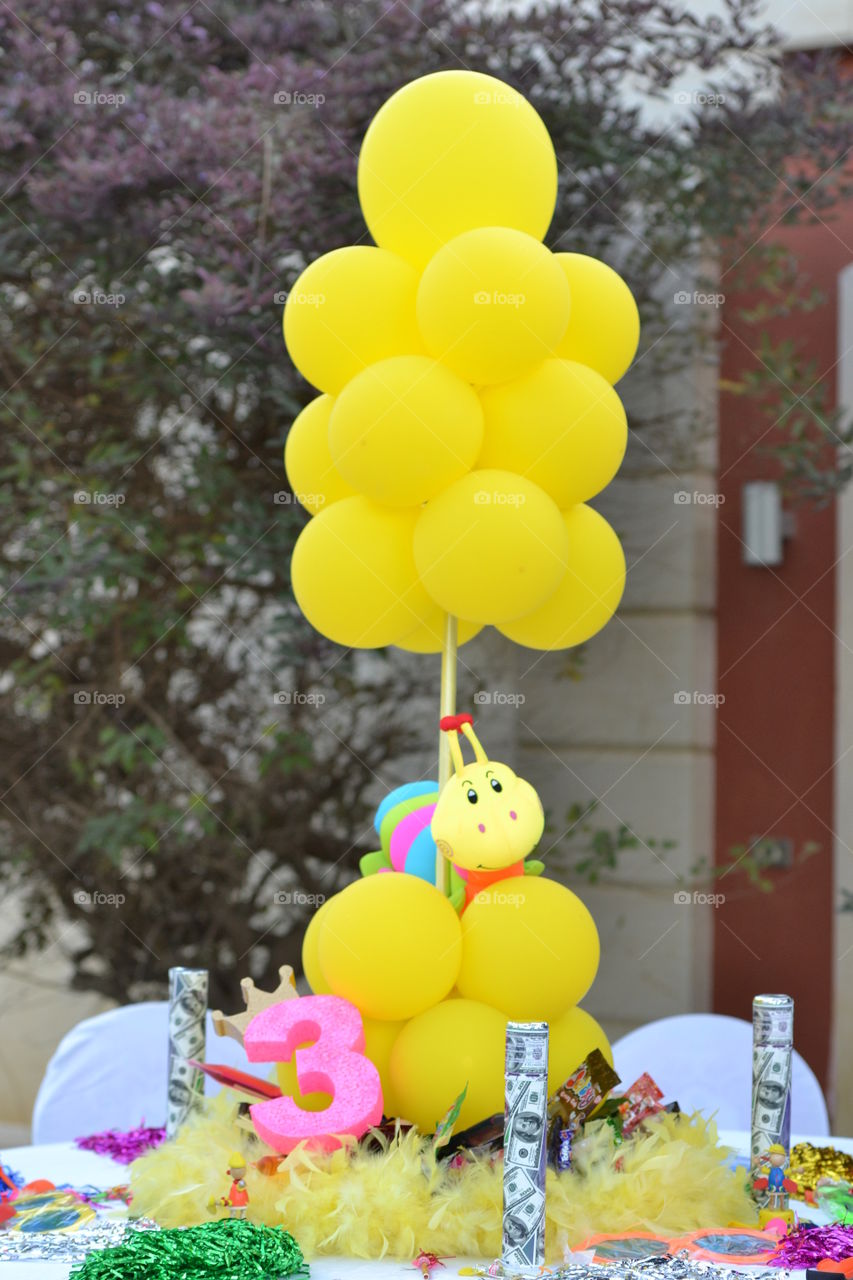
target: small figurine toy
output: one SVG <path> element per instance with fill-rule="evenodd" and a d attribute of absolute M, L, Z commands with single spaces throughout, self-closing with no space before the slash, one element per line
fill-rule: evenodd
<path fill-rule="evenodd" d="M 785 1147 L 776 1143 L 770 1146 L 766 1154 L 762 1157 L 759 1176 L 754 1179 L 754 1190 L 766 1194 L 766 1204 L 759 1210 L 759 1223 L 762 1228 L 769 1222 L 780 1219 L 792 1226 L 795 1224 L 795 1216 L 789 1207 L 789 1194 L 797 1192 L 797 1184 L 786 1176 L 788 1157 Z M 768 1169 L 766 1175 L 762 1172 L 764 1168 Z"/>
<path fill-rule="evenodd" d="M 212 1200 L 207 1207 L 212 1211 L 220 1206 L 229 1208 L 229 1217 L 246 1219 L 249 1198 L 245 1180 L 246 1168 L 246 1161 L 238 1152 L 230 1153 L 228 1167 L 226 1171 L 233 1183 L 227 1196 Z"/>

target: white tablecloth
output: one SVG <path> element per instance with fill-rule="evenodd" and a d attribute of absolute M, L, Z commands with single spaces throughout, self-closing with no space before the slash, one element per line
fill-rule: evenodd
<path fill-rule="evenodd" d="M 0 1163 L 24 1175 L 27 1180 L 43 1178 L 60 1185 L 108 1187 L 127 1182 L 128 1168 L 100 1155 L 79 1150 L 71 1144 L 61 1143 L 0 1150 Z M 415 1280 L 419 1273 L 410 1264 L 395 1261 L 367 1262 L 340 1258 L 319 1258 L 310 1262 L 311 1280 Z M 38 1261 L 0 1264 L 0 1280 L 67 1280 L 71 1266 Z M 748 1134 L 744 1131 L 725 1131 L 720 1132 L 720 1142 L 743 1154 L 748 1151 Z M 830 1144 L 853 1155 L 853 1138 L 811 1138 L 806 1135 L 794 1135 L 792 1142 L 807 1140 L 819 1145 Z M 446 1269 L 433 1272 L 433 1280 L 458 1276 L 458 1270 L 472 1259 L 457 1258 L 446 1262 Z M 807 1216 L 812 1220 L 820 1220 L 820 1215 L 809 1206 Z"/>

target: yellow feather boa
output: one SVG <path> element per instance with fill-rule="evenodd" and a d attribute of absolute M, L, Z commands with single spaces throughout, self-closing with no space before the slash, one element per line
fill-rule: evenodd
<path fill-rule="evenodd" d="M 252 1165 L 270 1150 L 248 1133 L 232 1098 L 223 1092 L 181 1130 L 177 1138 L 142 1156 L 130 1167 L 133 1214 L 153 1217 L 162 1227 L 193 1225 L 209 1219 L 208 1202 L 228 1191 L 227 1169 L 230 1152 L 242 1151 L 248 1163 L 249 1220 L 286 1226 L 309 1257 L 327 1253 L 373 1260 L 385 1256 L 411 1258 L 422 1248 L 441 1255 L 495 1257 L 501 1249 L 502 1169 L 500 1162 L 473 1158 L 457 1170 L 435 1160 L 431 1142 L 412 1129 L 371 1154 L 356 1147 L 320 1155 L 296 1150 L 269 1176 Z M 611 1127 L 604 1123 L 588 1125 L 576 1148 L 572 1173 L 548 1172 L 546 1253 L 552 1263 L 593 1233 L 642 1229 L 674 1235 L 701 1228 L 753 1222 L 757 1216 L 742 1173 L 729 1169 L 726 1149 L 717 1146 L 716 1125 L 703 1117 L 661 1114 L 623 1145 L 614 1147 Z"/>

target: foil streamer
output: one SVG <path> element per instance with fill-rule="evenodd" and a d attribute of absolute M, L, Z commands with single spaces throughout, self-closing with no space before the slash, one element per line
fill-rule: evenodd
<path fill-rule="evenodd" d="M 815 1146 L 809 1143 L 803 1142 L 795 1145 L 791 1151 L 790 1166 L 790 1175 L 801 1190 L 815 1190 L 819 1178 L 829 1178 L 833 1181 L 853 1183 L 853 1156 L 829 1146 Z"/>
<path fill-rule="evenodd" d="M 75 1144 L 79 1149 L 92 1151 L 109 1157 L 120 1164 L 129 1164 L 148 1150 L 161 1144 L 166 1138 L 166 1129 L 161 1127 L 153 1128 L 144 1126 L 128 1131 L 108 1130 L 88 1136 L 75 1138 Z"/>
<path fill-rule="evenodd" d="M 169 1033 L 168 1060 L 167 1137 L 173 1137 L 190 1112 L 204 1094 L 204 1077 L 202 1072 L 190 1065 L 190 1060 L 205 1061 L 206 1017 L 208 997 L 208 971 L 173 966 L 169 971 Z"/>
<path fill-rule="evenodd" d="M 82 1227 L 71 1233 L 58 1231 L 34 1233 L 0 1231 L 0 1262 L 22 1262 L 42 1260 L 65 1264 L 82 1262 L 93 1250 L 110 1248 L 121 1243 L 130 1233 L 145 1231 L 159 1231 L 157 1224 L 150 1219 L 139 1219 L 132 1223 L 122 1220 L 104 1221 Z"/>
<path fill-rule="evenodd" d="M 506 1050 L 502 1246 L 502 1262 L 535 1276 L 544 1264 L 548 1046 L 549 1029 L 547 1022 L 511 1022 L 507 1023 Z"/>
<path fill-rule="evenodd" d="M 758 995 L 753 1002 L 753 1068 L 750 1152 L 753 1170 L 761 1164 L 761 1158 L 772 1144 L 781 1144 L 786 1151 L 790 1150 L 791 1066 L 793 1042 L 793 999 L 785 995 Z"/>
<path fill-rule="evenodd" d="M 744 1271 L 721 1264 L 691 1260 L 686 1253 L 680 1252 L 674 1256 L 664 1255 L 631 1262 L 621 1261 L 599 1264 L 574 1260 L 545 1269 L 542 1274 L 544 1280 L 744 1280 Z M 461 1276 L 496 1277 L 500 1280 L 527 1280 L 529 1272 L 517 1270 L 502 1260 L 487 1266 L 461 1267 L 457 1273 Z M 749 1280 L 780 1280 L 780 1270 L 760 1270 L 750 1267 Z"/>
<path fill-rule="evenodd" d="M 788 1268 L 812 1268 L 823 1259 L 839 1261 L 853 1256 L 853 1227 L 834 1225 L 822 1227 L 797 1227 L 781 1240 L 770 1261 L 772 1265 Z"/>
<path fill-rule="evenodd" d="M 165 1229 L 152 1233 L 132 1232 L 120 1244 L 93 1252 L 71 1272 L 70 1280 L 207 1280 L 278 1280 L 299 1274 L 307 1277 L 302 1251 L 294 1239 L 284 1228 L 260 1225 L 238 1220 L 223 1220 L 192 1227 Z"/>

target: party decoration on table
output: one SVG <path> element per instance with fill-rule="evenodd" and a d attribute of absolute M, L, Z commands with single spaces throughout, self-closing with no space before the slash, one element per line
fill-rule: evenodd
<path fill-rule="evenodd" d="M 228 1208 L 230 1218 L 245 1220 L 247 1216 L 249 1197 L 246 1185 L 246 1159 L 240 1152 L 232 1152 L 228 1158 L 227 1176 L 231 1179 L 231 1186 L 227 1195 L 212 1199 L 208 1206 L 212 1213 L 219 1207 Z"/>
<path fill-rule="evenodd" d="M 832 1221 L 849 1226 L 853 1226 L 853 1187 L 847 1182 L 832 1182 L 819 1185 L 814 1193 L 817 1205 Z"/>
<path fill-rule="evenodd" d="M 276 1154 L 243 1129 L 234 1100 L 224 1092 L 205 1101 L 204 1112 L 187 1123 L 175 1140 L 145 1154 L 131 1168 L 134 1211 L 153 1216 L 165 1227 L 209 1221 L 208 1200 L 222 1192 L 221 1172 L 233 1150 L 246 1157 L 252 1221 L 286 1225 L 309 1255 L 343 1255 L 367 1259 L 388 1255 L 410 1261 L 421 1248 L 442 1256 L 499 1256 L 501 1248 L 502 1168 L 492 1149 L 481 1155 L 463 1148 L 448 1158 L 454 1140 L 436 1152 L 431 1138 L 410 1127 L 391 1126 L 343 1149 L 327 1152 L 297 1149 L 279 1160 L 275 1171 L 266 1175 L 257 1166 Z M 574 1152 L 571 1173 L 547 1172 L 546 1259 L 551 1264 L 595 1232 L 645 1229 L 671 1236 L 734 1221 L 755 1223 L 755 1209 L 740 1172 L 730 1170 L 726 1150 L 717 1146 L 715 1125 L 701 1116 L 677 1116 L 662 1112 L 638 1128 L 629 1140 L 617 1146 L 608 1123 L 587 1122 Z"/>
<path fill-rule="evenodd" d="M 300 1108 L 291 1097 L 283 1096 L 251 1106 L 250 1112 L 257 1134 L 278 1152 L 288 1152 L 307 1140 L 313 1148 L 329 1149 L 340 1145 L 344 1135 L 359 1137 L 383 1118 L 382 1088 L 378 1070 L 364 1054 L 364 1027 L 357 1007 L 335 995 L 313 995 L 271 1006 L 255 1016 L 244 1033 L 244 1046 L 250 1062 L 288 1061 L 295 1055 L 297 1079 L 304 1094 L 319 1090 L 331 1096 L 328 1107 L 316 1112 Z"/>
<path fill-rule="evenodd" d="M 775 1144 L 781 1145 L 786 1156 L 790 1147 L 791 1065 L 793 1042 L 793 999 L 786 995 L 758 995 L 753 1000 L 753 1067 L 750 1154 L 754 1167 Z"/>
<path fill-rule="evenodd" d="M 781 1220 L 793 1226 L 795 1220 L 793 1212 L 789 1209 L 789 1195 L 797 1193 L 798 1189 L 796 1182 L 786 1176 L 788 1161 L 788 1154 L 784 1146 L 777 1143 L 772 1144 L 756 1166 L 755 1171 L 758 1175 L 753 1177 L 753 1189 L 761 1201 L 762 1206 L 759 1213 L 759 1223 L 763 1227 L 776 1220 Z"/>
<path fill-rule="evenodd" d="M 206 970 L 176 966 L 169 970 L 169 1024 L 167 1110 L 166 1132 L 170 1138 L 175 1134 L 203 1093 L 203 1075 L 189 1064 L 190 1059 L 202 1060 L 205 1056 L 206 1020 L 208 993 L 208 974 Z"/>
<path fill-rule="evenodd" d="M 50 1231 L 33 1233 L 0 1231 L 0 1262 L 21 1262 L 48 1261 L 60 1264 L 73 1264 L 82 1262 L 91 1253 L 118 1245 L 132 1233 L 146 1231 L 155 1232 L 160 1230 L 158 1223 L 146 1218 L 139 1218 L 131 1222 L 121 1219 L 95 1221 L 82 1226 L 76 1231 Z"/>
<path fill-rule="evenodd" d="M 178 1275 L 187 1280 L 266 1280 L 309 1275 L 302 1252 L 292 1235 L 281 1227 L 261 1226 L 238 1220 L 224 1220 L 183 1229 L 129 1232 L 120 1243 L 92 1252 L 71 1271 L 71 1280 L 112 1280 L 119 1275 L 124 1280 L 169 1280 Z"/>
<path fill-rule="evenodd" d="M 743 1273 L 731 1266 L 702 1261 L 686 1252 L 682 1252 L 675 1256 L 653 1256 L 642 1258 L 617 1260 L 609 1263 L 591 1262 L 582 1257 L 578 1259 L 573 1254 L 563 1263 L 547 1269 L 543 1274 L 550 1280 L 743 1280 Z M 495 1277 L 499 1280 L 525 1280 L 524 1275 L 500 1263 L 459 1268 L 459 1276 Z M 752 1269 L 752 1280 L 778 1280 L 778 1271 Z"/>
<path fill-rule="evenodd" d="M 428 1280 L 434 1270 L 445 1267 L 445 1263 L 444 1259 L 433 1253 L 423 1251 L 419 1251 L 414 1260 L 413 1267 L 420 1272 L 424 1280 Z"/>
<path fill-rule="evenodd" d="M 5 1223 L 5 1230 L 30 1234 L 45 1232 L 59 1232 L 76 1231 L 84 1224 L 94 1219 L 96 1215 L 92 1207 L 72 1191 L 60 1189 L 48 1183 L 46 1190 L 28 1191 L 26 1187 L 13 1201 L 14 1215 Z"/>
<path fill-rule="evenodd" d="M 296 541 L 291 576 L 297 603 L 315 628 L 341 645 L 368 648 L 394 644 L 455 659 L 455 649 L 485 624 L 511 628 L 510 637 L 534 648 L 557 649 L 581 643 L 606 624 L 618 604 L 626 574 L 617 536 L 600 516 L 574 517 L 577 511 L 611 482 L 623 458 L 628 434 L 624 411 L 613 385 L 632 362 L 639 336 L 639 317 L 628 287 L 611 267 L 583 254 L 550 251 L 542 242 L 556 201 L 556 157 L 545 126 L 531 105 L 512 87 L 481 73 L 454 70 L 421 77 L 391 96 L 368 127 L 358 161 L 358 189 L 365 220 L 378 245 L 340 247 L 309 264 L 289 291 L 282 324 L 292 362 L 322 394 L 304 409 L 292 426 L 284 457 L 289 483 L 312 519 Z M 453 639 L 444 629 L 444 614 L 470 624 Z"/>
<path fill-rule="evenodd" d="M 624 1262 L 660 1256 L 671 1252 L 671 1239 L 658 1233 L 638 1230 L 625 1232 L 602 1232 L 594 1234 L 580 1244 L 574 1252 L 591 1252 L 595 1263 Z"/>
<path fill-rule="evenodd" d="M 239 984 L 245 1008 L 242 1012 L 226 1016 L 219 1010 L 213 1011 L 212 1018 L 214 1029 L 217 1035 L 232 1038 L 242 1045 L 245 1031 L 249 1024 L 258 1013 L 283 1001 L 298 998 L 292 966 L 280 966 L 278 970 L 279 984 L 273 992 L 265 992 L 256 987 L 252 977 L 244 977 Z"/>
<path fill-rule="evenodd" d="M 166 1139 L 166 1130 L 162 1127 L 148 1127 L 143 1124 L 135 1129 L 124 1131 L 112 1129 L 91 1135 L 75 1138 L 75 1144 L 79 1149 L 92 1151 L 107 1156 L 120 1164 L 129 1164 L 148 1149 L 158 1145 Z M 199 1064 L 192 1063 L 193 1068 Z"/>
<path fill-rule="evenodd" d="M 687 1250 L 691 1257 L 696 1257 L 706 1261 L 748 1266 L 761 1265 L 770 1261 L 776 1247 L 776 1240 L 765 1231 L 740 1228 L 714 1228 L 695 1231 L 670 1242 L 668 1252 L 675 1253 L 681 1250 Z"/>
<path fill-rule="evenodd" d="M 779 1241 L 770 1261 L 775 1266 L 789 1268 L 800 1268 L 815 1267 L 825 1259 L 839 1261 L 853 1256 L 853 1228 L 836 1225 L 811 1227 L 801 1224 Z"/>
<path fill-rule="evenodd" d="M 505 1095 L 505 1142 L 503 1176 L 502 1261 L 518 1269 L 528 1269 L 531 1275 L 538 1274 L 545 1261 L 546 1147 L 546 1119 L 548 1063 L 548 1023 L 509 1022 L 506 1031 Z"/>
<path fill-rule="evenodd" d="M 790 1165 L 796 1176 L 797 1185 L 802 1190 L 815 1190 L 823 1179 L 839 1183 L 853 1183 L 853 1155 L 830 1146 L 816 1145 L 806 1142 L 801 1142 L 794 1145 L 791 1151 Z"/>

